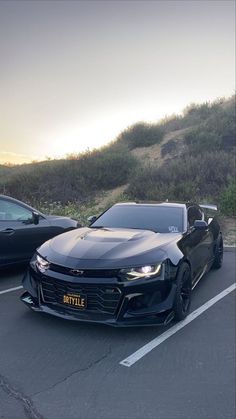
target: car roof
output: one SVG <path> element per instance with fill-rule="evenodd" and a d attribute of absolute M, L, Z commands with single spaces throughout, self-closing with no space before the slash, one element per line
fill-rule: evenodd
<path fill-rule="evenodd" d="M 0 194 L 0 198 L 1 198 L 17 203 L 22 204 L 26 206 L 30 207 L 29 205 L 19 200 L 18 200 L 15 198 L 2 194 Z"/>
<path fill-rule="evenodd" d="M 34 211 L 38 213 L 42 216 L 44 217 L 45 215 L 40 211 L 21 201 L 9 196 L 2 194 L 0 194 L 0 199 L 3 198 L 1 199 L 6 199 L 6 200 L 11 202 L 16 203 L 32 211 Z"/>
<path fill-rule="evenodd" d="M 115 204 L 115 206 L 123 206 L 127 205 L 140 206 L 156 206 L 173 207 L 182 208 L 186 208 L 187 204 L 185 203 L 168 202 L 164 201 L 166 202 L 123 202 Z M 195 204 L 190 204 L 193 205 Z"/>

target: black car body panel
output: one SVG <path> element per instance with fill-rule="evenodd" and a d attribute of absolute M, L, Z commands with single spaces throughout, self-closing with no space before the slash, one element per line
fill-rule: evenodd
<path fill-rule="evenodd" d="M 46 215 L 36 210 L 28 205 L 17 200 L 0 194 L 0 267 L 8 266 L 16 263 L 29 261 L 37 247 L 47 240 L 55 236 L 64 232 L 78 227 L 78 222 L 68 217 L 63 217 L 51 215 Z M 33 214 L 37 214 L 38 221 L 37 225 L 33 222 Z"/>
<path fill-rule="evenodd" d="M 136 266 L 140 263 L 140 258 L 144 257 L 147 264 L 153 264 L 158 260 L 162 260 L 166 253 L 165 248 L 172 242 L 178 241 L 182 235 L 170 234 L 162 234 L 149 231 L 105 228 L 101 229 L 82 228 L 75 231 L 71 231 L 61 236 L 59 241 L 56 237 L 48 243 L 44 243 L 40 249 L 40 254 L 47 259 L 56 264 L 63 265 L 73 268 L 78 268 L 85 269 L 89 267 L 93 269 L 102 269 L 100 268 L 111 269 L 116 268 L 118 263 L 119 268 L 123 267 Z M 181 252 L 175 246 L 175 254 L 181 256 Z"/>
<path fill-rule="evenodd" d="M 38 254 L 48 265 L 44 272 L 40 271 L 36 253 L 31 261 L 29 269 L 23 280 L 23 285 L 26 292 L 21 296 L 23 302 L 34 310 L 73 320 L 95 322 L 119 326 L 166 324 L 174 318 L 173 309 L 176 295 L 178 270 L 183 262 L 187 263 L 191 269 L 192 288 L 198 282 L 201 277 L 211 266 L 214 260 L 214 249 L 220 234 L 220 229 L 216 220 L 211 221 L 208 225 L 203 223 L 204 229 L 197 229 L 188 224 L 188 211 L 191 205 L 179 204 L 183 211 L 183 231 L 165 233 L 161 233 L 144 229 L 100 226 L 95 223 L 91 226 L 68 232 L 52 239 L 42 245 L 38 250 Z M 133 280 L 127 279 L 127 271 L 144 266 L 158 266 L 160 270 L 154 275 L 144 276 Z M 155 206 L 178 207 L 178 204 L 151 204 Z M 195 205 L 196 215 L 199 209 L 202 219 L 206 216 L 199 207 Z M 132 204 L 134 213 L 137 207 L 145 204 Z M 86 306 L 80 306 L 81 300 L 86 301 Z M 122 203 L 115 205 L 122 207 Z M 143 206 L 145 215 L 146 210 Z"/>

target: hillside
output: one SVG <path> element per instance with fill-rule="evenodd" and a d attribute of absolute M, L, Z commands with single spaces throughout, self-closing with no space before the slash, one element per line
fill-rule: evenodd
<path fill-rule="evenodd" d="M 63 160 L 53 160 L 12 167 L 0 166 L 0 193 L 8 194 L 46 210 L 80 216 L 85 219 L 87 212 L 91 212 L 91 207 L 98 212 L 118 200 L 160 200 L 164 199 L 175 200 L 185 200 L 210 201 L 218 204 L 223 214 L 234 215 L 236 210 L 235 195 L 236 191 L 235 180 L 235 96 L 228 99 L 198 105 L 193 104 L 183 111 L 183 115 L 175 115 L 153 124 L 140 122 L 128 128 L 118 136 L 116 140 L 101 149 L 72 156 Z"/>

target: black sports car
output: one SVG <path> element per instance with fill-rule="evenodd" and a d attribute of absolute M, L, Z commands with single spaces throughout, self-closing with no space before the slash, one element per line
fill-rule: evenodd
<path fill-rule="evenodd" d="M 0 268 L 8 266 L 16 263 L 29 261 L 37 248 L 39 246 L 47 240 L 61 233 L 78 227 L 78 221 L 72 219 L 68 217 L 64 217 L 51 215 L 46 215 L 36 210 L 28 205 L 13 198 L 4 195 L 0 195 Z"/>
<path fill-rule="evenodd" d="M 103 323 L 116 326 L 125 326 L 153 324 L 168 324 L 173 318 L 183 320 L 189 312 L 191 300 L 191 291 L 204 274 L 213 266 L 218 269 L 222 264 L 223 252 L 223 241 L 219 225 L 215 218 L 208 218 L 204 209 L 195 204 L 189 203 L 185 204 L 169 203 L 152 204 L 126 203 L 114 205 L 94 221 L 90 226 L 63 234 L 45 243 L 39 248 L 31 261 L 29 270 L 22 281 L 25 291 L 21 298 L 23 302 L 33 310 L 51 314 L 67 319 Z"/>

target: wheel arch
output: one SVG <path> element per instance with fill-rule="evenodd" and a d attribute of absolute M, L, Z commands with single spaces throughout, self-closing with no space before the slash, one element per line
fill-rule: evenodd
<path fill-rule="evenodd" d="M 183 257 L 179 262 L 178 267 L 176 273 L 176 280 L 181 266 L 185 263 L 189 266 L 190 270 L 191 279 L 192 281 L 192 267 L 190 262 L 188 258 L 187 257 Z"/>

